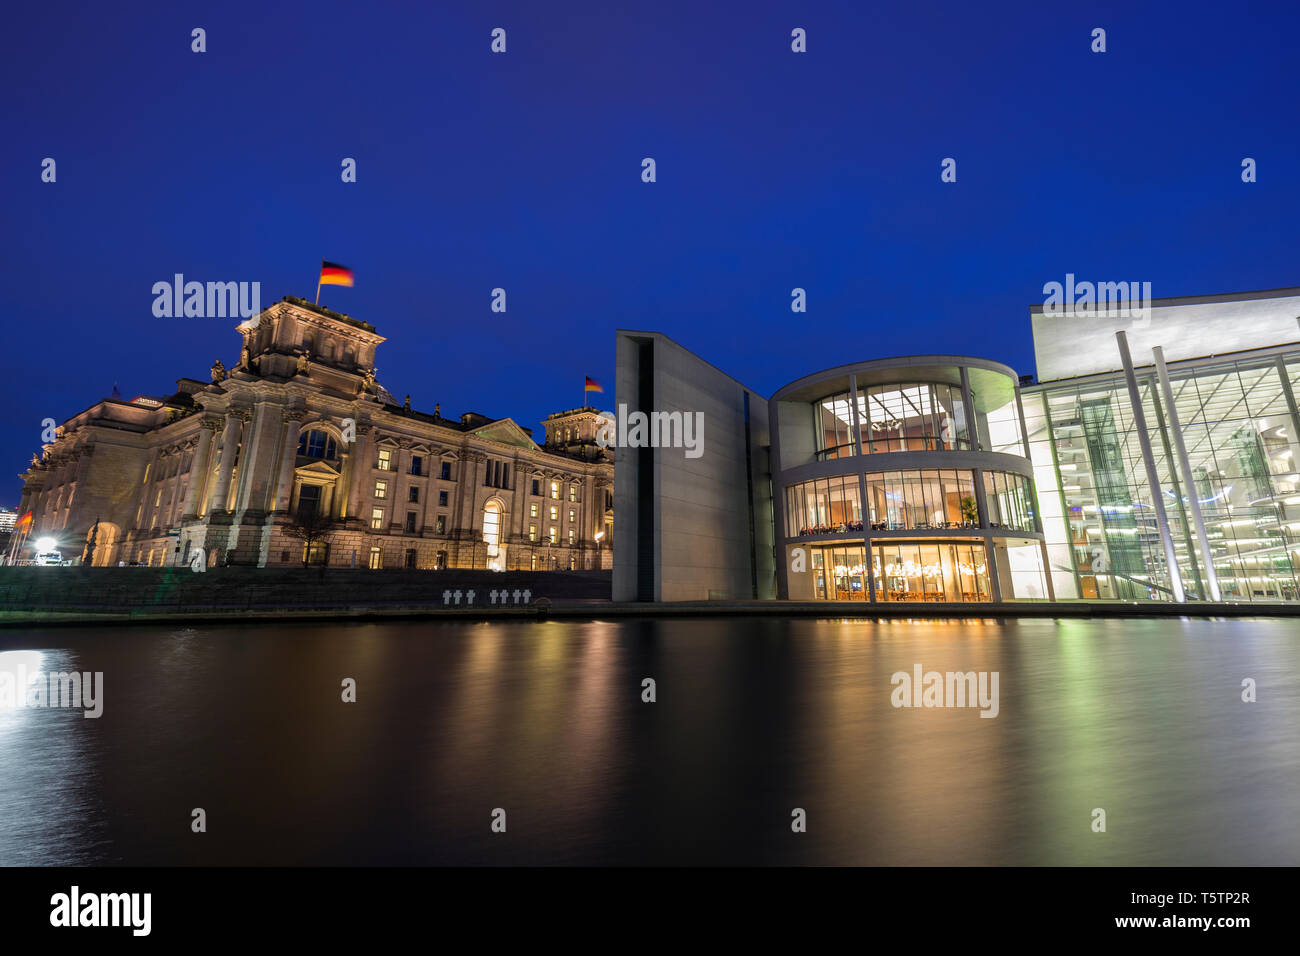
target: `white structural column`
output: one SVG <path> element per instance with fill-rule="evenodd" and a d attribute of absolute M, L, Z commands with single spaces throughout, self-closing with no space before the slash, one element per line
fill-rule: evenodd
<path fill-rule="evenodd" d="M 1156 345 L 1153 349 L 1154 361 L 1168 416 L 1168 425 L 1173 434 L 1174 444 L 1184 479 L 1184 487 L 1188 489 L 1188 501 L 1203 558 L 1207 584 L 1212 600 L 1217 602 L 1222 599 L 1207 532 L 1197 494 L 1195 480 L 1190 463 L 1162 348 Z"/>
<path fill-rule="evenodd" d="M 1141 396 L 1125 332 L 1121 330 L 1116 332 L 1116 336 L 1129 394 L 1131 409 L 1148 480 L 1151 497 L 1166 560 L 1171 586 L 1176 602 L 1185 603 L 1186 599 L 1163 501 L 1163 495 L 1148 434 L 1146 421 L 1141 401 Z"/>
<path fill-rule="evenodd" d="M 231 411 L 227 413 L 221 440 L 221 453 L 218 473 L 208 508 L 209 514 L 225 513 L 227 509 L 230 482 L 238 451 L 239 435 L 248 416 L 248 412 Z"/>
<path fill-rule="evenodd" d="M 289 511 L 296 465 L 297 448 L 303 413 L 297 410 L 289 410 L 283 414 L 283 430 L 281 442 L 280 467 L 272 510 Z"/>

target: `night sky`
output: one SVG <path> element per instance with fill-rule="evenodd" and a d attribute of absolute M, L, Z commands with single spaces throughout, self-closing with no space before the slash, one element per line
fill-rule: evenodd
<path fill-rule="evenodd" d="M 491 3 L 375 5 L 321 0 L 292 10 L 265 3 L 19 4 L 7 10 L 4 47 L 0 312 L 5 324 L 0 504 L 18 505 L 18 473 L 38 444 L 41 418 L 65 419 L 110 393 L 168 395 L 179 377 L 205 379 L 212 360 L 238 361 L 236 319 L 154 318 L 152 286 L 180 272 L 197 281 L 261 281 L 264 306 L 288 293 L 312 298 L 322 256 L 354 268 L 356 288 L 324 288 L 321 303 L 372 323 L 390 340 L 378 350 L 378 381 L 420 410 L 509 416 L 534 431 L 547 412 L 580 406 L 585 373 L 607 385 L 599 405 L 614 407 L 614 329 L 661 330 L 765 395 L 801 375 L 846 362 L 933 350 L 985 356 L 1033 372 L 1028 313 L 1049 280 L 1150 281 L 1156 297 L 1300 285 L 1300 72 L 1295 65 L 1300 3 L 1133 4 L 737 3 Z M 790 313 L 793 287 L 808 290 L 808 314 Z M 507 29 L 507 53 L 489 52 L 492 28 Z M 807 29 L 808 53 L 790 52 L 792 28 Z M 342 158 L 357 159 L 358 183 L 340 182 Z M 492 288 L 507 289 L 508 313 L 490 312 Z M 957 159 L 957 183 L 940 183 L 942 158 Z M 1242 158 L 1258 160 L 1258 183 L 1241 182 Z M 1090 52 L 1092 28 L 1107 29 L 1107 53 Z M 207 30 L 207 53 L 190 52 L 192 28 Z M 57 183 L 40 182 L 43 158 L 57 160 Z M 658 182 L 641 182 L 642 158 L 656 159 Z"/>

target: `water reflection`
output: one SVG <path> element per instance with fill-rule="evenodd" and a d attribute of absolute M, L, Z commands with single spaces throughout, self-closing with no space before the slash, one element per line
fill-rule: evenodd
<path fill-rule="evenodd" d="M 9 707 L 0 717 L 0 863 L 374 864 L 379 863 L 1296 864 L 1300 851 L 1294 820 L 1300 805 L 1300 693 L 1294 681 L 1300 657 L 1295 625 L 1285 621 L 925 621 L 684 619 L 601 622 L 428 623 L 66 630 L 0 634 L 0 669 L 103 671 L 104 717 L 85 721 L 79 711 Z M 981 720 L 976 709 L 893 708 L 890 674 L 923 670 L 1000 673 L 1000 716 Z M 209 834 L 189 832 L 194 807 L 207 810 Z M 1243 677 L 1257 680 L 1259 703 L 1241 703 Z M 794 807 L 808 811 L 808 833 L 790 832 Z M 1091 810 L 1106 809 L 1108 833 L 1091 833 Z M 490 813 L 507 810 L 507 834 L 489 832 Z M 357 703 L 340 700 L 346 677 L 357 682 Z M 656 681 L 657 702 L 642 702 L 642 679 Z"/>

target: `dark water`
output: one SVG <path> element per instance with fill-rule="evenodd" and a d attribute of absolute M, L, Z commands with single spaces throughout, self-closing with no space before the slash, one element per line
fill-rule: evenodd
<path fill-rule="evenodd" d="M 1065 621 L 871 622 L 703 619 L 630 622 L 430 623 L 0 631 L 0 667 L 104 672 L 104 716 L 94 721 L 70 710 L 15 708 L 0 711 L 0 864 L 498 864 L 502 863 L 1087 864 L 1300 864 L 1300 625 L 1286 621 Z M 988 720 L 971 709 L 895 709 L 889 676 L 919 663 L 928 671 L 998 671 L 1000 714 Z M 358 703 L 339 701 L 344 677 L 357 679 Z M 208 833 L 190 832 L 194 807 L 207 810 Z M 807 833 L 791 833 L 791 810 L 807 810 Z M 1258 703 L 1240 701 L 1245 676 L 1258 682 Z M 641 702 L 643 677 L 657 680 L 657 703 Z M 507 833 L 490 832 L 492 810 L 506 809 Z M 1093 807 L 1107 811 L 1107 833 L 1091 832 Z"/>

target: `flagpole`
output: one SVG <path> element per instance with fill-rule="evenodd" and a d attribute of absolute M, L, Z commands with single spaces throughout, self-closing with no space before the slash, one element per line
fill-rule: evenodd
<path fill-rule="evenodd" d="M 319 301 L 319 296 L 321 285 L 321 275 L 323 271 L 324 260 L 322 258 L 320 270 L 318 272 L 318 282 L 316 294 L 315 303 L 318 307 Z"/>

